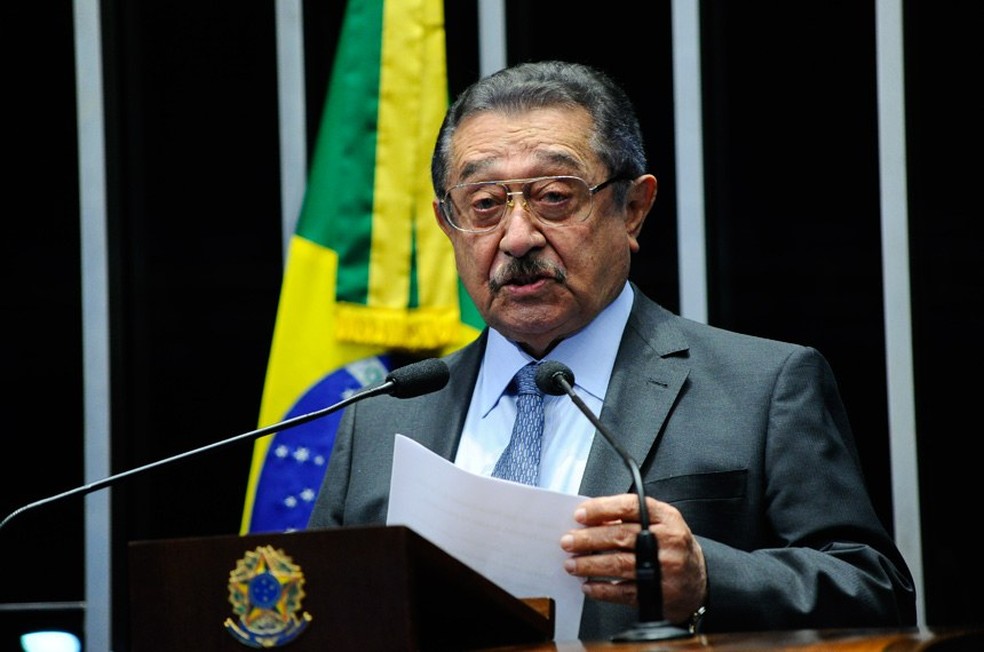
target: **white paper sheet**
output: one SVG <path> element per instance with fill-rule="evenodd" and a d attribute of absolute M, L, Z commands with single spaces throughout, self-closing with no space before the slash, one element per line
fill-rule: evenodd
<path fill-rule="evenodd" d="M 397 434 L 396 439 L 387 524 L 406 526 L 486 577 L 516 597 L 549 597 L 555 600 L 555 641 L 576 641 L 584 599 L 580 579 L 569 575 L 562 568 L 567 555 L 560 547 L 560 539 L 568 530 L 580 526 L 572 519 L 575 508 L 584 498 L 477 475 L 463 470 L 407 437 Z"/>

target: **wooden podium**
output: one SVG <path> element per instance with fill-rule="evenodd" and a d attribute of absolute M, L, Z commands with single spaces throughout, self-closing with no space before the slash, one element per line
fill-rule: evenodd
<path fill-rule="evenodd" d="M 378 526 L 283 533 L 134 542 L 129 545 L 130 635 L 132 652 L 199 650 L 240 652 L 283 645 L 291 652 L 335 650 L 386 651 L 461 650 L 551 642 L 554 632 L 552 601 L 522 601 L 404 526 Z"/>

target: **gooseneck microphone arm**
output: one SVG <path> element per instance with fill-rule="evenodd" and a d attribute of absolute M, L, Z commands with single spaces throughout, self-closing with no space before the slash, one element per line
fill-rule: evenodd
<path fill-rule="evenodd" d="M 449 379 L 449 369 L 443 361 L 430 358 L 398 368 L 389 373 L 383 383 L 360 391 L 330 406 L 216 442 L 107 477 L 20 507 L 0 521 L 0 530 L 13 518 L 28 510 L 73 496 L 84 495 L 109 486 L 130 477 L 237 442 L 252 439 L 291 428 L 335 412 L 363 399 L 384 394 L 389 394 L 398 398 L 408 398 L 436 391 L 446 385 Z"/>
<path fill-rule="evenodd" d="M 663 610 L 661 584 L 661 573 L 658 557 L 658 540 L 650 528 L 650 522 L 642 477 L 638 464 L 608 429 L 573 390 L 574 376 L 569 367 L 557 361 L 545 361 L 539 365 L 536 376 L 537 387 L 546 394 L 559 395 L 566 393 L 579 409 L 591 422 L 622 459 L 632 475 L 632 482 L 639 501 L 639 516 L 640 530 L 636 537 L 635 552 L 635 569 L 639 610 L 639 621 L 635 627 L 612 637 L 613 641 L 643 641 L 662 640 L 692 635 L 689 630 L 674 625 L 663 619 Z"/>

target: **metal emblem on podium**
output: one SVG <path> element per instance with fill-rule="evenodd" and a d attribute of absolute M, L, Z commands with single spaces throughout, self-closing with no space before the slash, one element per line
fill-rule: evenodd
<path fill-rule="evenodd" d="M 292 641 L 303 632 L 312 619 L 310 614 L 301 612 L 301 602 L 305 595 L 303 588 L 305 580 L 302 569 L 280 550 L 276 550 L 270 546 L 264 546 L 246 552 L 229 575 L 229 598 L 235 618 L 227 618 L 224 624 L 227 631 L 242 644 L 256 648 L 267 648 L 278 647 Z"/>

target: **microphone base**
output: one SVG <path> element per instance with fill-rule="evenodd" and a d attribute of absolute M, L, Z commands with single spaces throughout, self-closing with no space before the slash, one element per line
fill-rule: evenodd
<path fill-rule="evenodd" d="M 692 632 L 687 628 L 680 627 L 665 621 L 639 622 L 633 627 L 611 637 L 612 642 L 638 642 L 664 640 L 694 636 Z"/>

